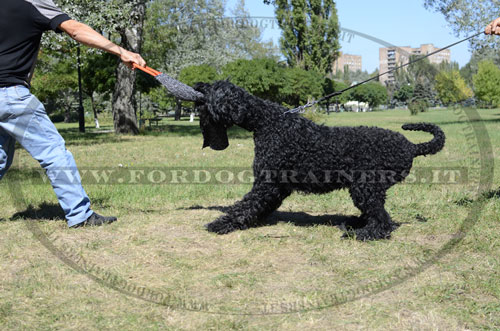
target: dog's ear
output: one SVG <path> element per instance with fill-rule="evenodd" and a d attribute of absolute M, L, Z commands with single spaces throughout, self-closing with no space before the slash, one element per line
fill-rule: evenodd
<path fill-rule="evenodd" d="M 193 89 L 199 92 L 200 92 L 205 95 L 209 92 L 211 86 L 212 85 L 207 83 L 201 82 L 197 82 L 199 83 L 195 83 L 195 86 L 194 84 Z"/>
<path fill-rule="evenodd" d="M 237 87 L 231 84 L 230 92 L 230 96 L 231 102 L 225 104 L 221 106 L 222 110 L 221 113 L 226 114 L 230 123 L 242 126 L 247 121 L 248 111 L 248 105 L 240 101 L 248 99 L 248 93 L 242 88 Z"/>

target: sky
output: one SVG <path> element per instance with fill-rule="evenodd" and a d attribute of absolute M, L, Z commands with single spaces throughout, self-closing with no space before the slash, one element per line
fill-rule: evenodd
<path fill-rule="evenodd" d="M 397 46 L 405 46 L 418 47 L 422 44 L 432 43 L 437 47 L 445 47 L 467 36 L 456 37 L 452 29 L 447 23 L 442 14 L 427 10 L 423 5 L 424 0 L 360 0 L 354 1 L 342 0 L 336 2 L 338 16 L 341 27 L 363 33 Z M 379 68 L 379 48 L 385 46 L 360 36 L 355 36 L 351 38 L 345 38 L 341 42 L 342 52 L 362 56 L 363 69 L 370 73 Z M 264 5 L 262 0 L 246 0 L 246 7 L 251 17 L 274 17 L 274 7 L 270 5 Z M 461 67 L 469 62 L 471 55 L 467 42 L 461 44 L 451 48 L 451 60 L 458 62 Z M 278 27 L 272 28 L 270 24 L 263 32 L 263 41 L 272 39 L 277 46 L 281 32 Z M 226 16 L 231 16 L 229 9 L 235 6 L 238 0 L 228 0 Z"/>

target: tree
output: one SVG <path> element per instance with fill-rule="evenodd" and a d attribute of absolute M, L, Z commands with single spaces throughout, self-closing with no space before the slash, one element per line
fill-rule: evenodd
<path fill-rule="evenodd" d="M 275 57 L 278 52 L 272 43 L 261 43 L 261 30 L 251 24 L 249 16 L 245 9 L 245 2 L 240 0 L 231 13 L 238 18 L 224 19 L 225 1 L 221 0 L 108 0 L 104 1 L 82 0 L 55 0 L 62 9 L 72 17 L 89 25 L 123 47 L 135 51 L 144 43 L 141 53 L 151 66 L 176 77 L 184 67 L 202 64 L 212 65 L 218 70 L 227 63 L 238 58 L 250 58 L 263 55 Z M 163 89 L 153 87 L 158 86 L 157 82 L 141 73 L 139 79 L 129 70 L 122 66 L 107 77 L 115 76 L 115 83 L 113 104 L 116 132 L 137 132 L 137 125 L 135 121 L 135 87 L 144 94 L 153 89 L 155 96 L 162 96 L 161 104 L 165 105 L 173 103 Z M 65 36 L 53 34 L 45 34 L 42 47 L 46 51 L 54 50 L 54 58 L 64 60 L 67 56 L 66 50 L 77 45 Z M 85 68 L 86 58 L 102 52 L 84 48 L 82 57 Z M 86 89 L 91 97 L 91 89 Z M 115 69 L 119 62 L 115 61 Z"/>
<path fill-rule="evenodd" d="M 241 51 L 241 58 L 251 59 L 260 58 L 271 58 L 278 61 L 279 57 L 279 48 L 274 45 L 273 41 L 263 42 L 261 41 L 262 29 L 252 25 L 249 12 L 245 9 L 245 0 L 239 0 L 235 7 L 235 8 L 231 10 L 231 13 L 234 18 L 234 24 L 235 30 L 231 32 L 233 34 L 232 43 L 233 43 L 232 47 Z"/>
<path fill-rule="evenodd" d="M 398 89 L 396 91 L 393 96 L 394 99 L 399 102 L 406 103 L 413 97 L 414 92 L 414 88 L 412 85 L 408 84 L 404 84 Z"/>
<path fill-rule="evenodd" d="M 348 65 L 346 65 L 343 71 L 338 70 L 338 71 L 334 76 L 334 78 L 343 80 L 345 84 L 359 83 L 377 75 L 378 75 L 378 71 L 374 72 L 375 73 L 370 74 L 366 71 L 356 70 L 358 71 L 350 71 Z"/>
<path fill-rule="evenodd" d="M 139 52 L 141 47 L 143 26 L 147 0 L 115 0 L 103 1 L 81 0 L 58 0 L 59 4 L 65 12 L 69 13 L 72 17 L 88 24 L 98 31 L 105 32 L 112 40 L 114 34 L 119 35 L 119 42 L 122 47 L 131 51 Z M 120 62 L 116 70 L 116 79 L 113 96 L 113 105 L 112 103 L 115 132 L 120 133 L 131 133 L 135 134 L 139 132 L 135 114 L 135 81 L 136 77 L 135 72 L 130 70 Z M 53 47 L 57 47 L 57 43 L 51 43 Z"/>
<path fill-rule="evenodd" d="M 144 54 L 153 59 L 153 64 L 175 78 L 183 68 L 195 65 L 209 65 L 219 70 L 226 64 L 239 58 L 248 59 L 263 56 L 274 56 L 277 52 L 271 43 L 261 43 L 262 30 L 251 25 L 249 14 L 244 7 L 244 1 L 240 0 L 232 11 L 233 18 L 224 18 L 225 9 L 223 0 L 154 0 L 148 10 L 148 19 L 145 23 L 145 41 Z"/>
<path fill-rule="evenodd" d="M 294 107 L 302 105 L 313 99 L 317 99 L 322 96 L 333 92 L 336 88 L 337 83 L 325 78 L 319 73 L 298 68 L 292 68 L 284 66 L 278 63 L 273 59 L 263 59 L 249 60 L 241 59 L 229 63 L 222 69 L 221 78 L 227 78 L 233 83 L 244 88 L 250 93 L 264 99 L 270 100 L 274 102 L 282 104 L 288 107 Z"/>
<path fill-rule="evenodd" d="M 448 71 L 448 72 L 456 70 L 457 71 L 459 71 L 460 67 L 459 63 L 455 61 L 447 62 L 449 61 L 444 61 L 434 65 L 437 69 L 438 73 L 444 71 Z"/>
<path fill-rule="evenodd" d="M 405 86 L 411 86 L 414 92 L 409 100 L 411 104 L 419 100 L 419 109 L 422 111 L 426 110 L 431 104 L 434 104 L 436 95 L 435 86 L 435 77 L 439 72 L 438 65 L 430 63 L 429 59 L 425 58 L 410 65 L 405 69 L 400 69 L 395 72 L 395 85 L 392 90 L 393 91 L 391 104 L 394 105 L 397 98 L 395 97 L 401 89 L 407 89 Z M 420 56 L 416 55 L 410 55 L 410 62 L 415 60 Z M 442 64 L 442 68 L 447 68 L 451 65 Z M 403 90 L 404 93 L 408 91 Z M 402 95 L 398 95 L 400 98 Z"/>
<path fill-rule="evenodd" d="M 470 87 L 473 87 L 473 77 L 478 71 L 478 64 L 483 61 L 490 60 L 498 66 L 500 66 L 500 55 L 496 49 L 486 47 L 475 50 L 474 51 L 469 62 L 465 66 L 460 69 L 460 73 Z"/>
<path fill-rule="evenodd" d="M 435 95 L 434 91 L 429 84 L 423 83 L 418 81 L 415 86 L 413 95 L 408 106 L 409 109 L 412 115 L 416 115 L 420 112 L 425 112 L 431 104 L 435 99 Z"/>
<path fill-rule="evenodd" d="M 335 2 L 332 0 L 263 0 L 267 4 L 273 3 L 275 7 L 275 12 L 279 26 L 283 32 L 280 42 L 282 52 L 290 66 L 318 72 L 324 74 L 328 74 L 331 70 L 331 65 L 337 57 L 340 48 L 339 39 L 339 26 Z"/>
<path fill-rule="evenodd" d="M 38 61 L 38 65 L 31 83 L 33 91 L 41 101 L 45 103 L 47 111 L 49 114 L 58 109 L 62 108 L 64 111 L 64 122 L 71 122 L 71 112 L 75 98 L 75 91 L 77 86 L 76 64 L 72 62 L 70 57 L 62 61 L 46 53 L 41 53 Z"/>
<path fill-rule="evenodd" d="M 130 133 L 135 134 L 139 133 L 135 111 L 135 87 L 136 73 L 120 62 L 116 70 L 116 81 L 113 94 L 113 102 L 112 106 L 114 123 L 114 128 L 116 133 Z M 146 4 L 146 0 L 129 0 L 131 7 L 127 21 L 128 25 L 119 31 L 121 39 L 121 46 L 126 49 L 140 54 L 143 34 L 143 23 L 145 18 Z"/>
<path fill-rule="evenodd" d="M 182 70 L 179 75 L 179 80 L 185 84 L 192 86 L 198 82 L 203 82 L 210 83 L 214 81 L 218 78 L 217 70 L 213 67 L 208 65 L 195 65 L 193 66 L 187 67 Z"/>
<path fill-rule="evenodd" d="M 388 98 L 387 88 L 379 83 L 366 83 L 368 84 L 361 85 L 356 88 L 351 92 L 350 97 L 351 99 L 356 101 L 369 103 L 370 107 L 375 108 L 382 104 L 386 103 Z"/>
<path fill-rule="evenodd" d="M 308 101 L 318 99 L 323 95 L 323 86 L 322 86 L 324 79 L 322 75 L 314 71 L 309 71 L 299 68 L 287 68 L 284 72 L 284 79 L 283 86 L 280 91 L 283 104 L 290 107 L 295 107 L 306 104 Z"/>
<path fill-rule="evenodd" d="M 344 104 L 348 102 L 350 99 L 352 90 L 348 90 L 342 94 L 333 98 L 332 102 L 340 104 Z M 334 89 L 336 92 L 344 90 L 350 86 L 348 85 L 343 82 L 334 81 Z"/>
<path fill-rule="evenodd" d="M 235 84 L 245 88 L 248 92 L 261 98 L 273 101 L 279 103 L 283 101 L 282 96 L 282 89 L 285 85 L 285 69 L 272 59 L 263 59 L 249 60 L 241 59 L 228 63 L 222 70 L 221 78 L 229 78 Z"/>
<path fill-rule="evenodd" d="M 459 0 L 425 0 L 424 5 L 427 9 L 431 9 L 442 13 L 447 21 L 453 28 L 457 35 L 467 35 L 483 31 L 486 25 L 498 16 L 498 9 L 500 4 L 498 0 L 477 0 L 473 1 Z M 473 39 L 471 42 L 472 47 L 476 49 L 488 45 L 493 48 L 497 48 L 500 44 L 500 39 L 492 37 L 488 37 L 485 39 Z"/>
<path fill-rule="evenodd" d="M 436 85 L 435 85 L 439 98 L 444 105 L 454 104 L 472 97 L 473 93 L 471 89 L 467 86 L 465 80 L 461 76 L 458 70 L 454 70 L 450 71 L 442 70 L 436 77 Z"/>
<path fill-rule="evenodd" d="M 99 96 L 103 97 L 102 99 L 108 100 L 116 81 L 116 78 L 114 74 L 116 66 L 116 60 L 113 55 L 107 53 L 105 54 L 88 54 L 85 59 L 82 69 L 82 85 L 83 91 L 90 99 L 92 109 L 94 116 L 96 127 L 99 128 L 98 115 L 98 104 Z"/>
<path fill-rule="evenodd" d="M 410 79 L 412 79 L 414 83 L 419 83 L 428 85 L 432 85 L 435 80 L 435 78 L 439 71 L 436 65 L 434 65 L 430 62 L 428 58 L 426 58 L 408 66 L 408 72 L 410 75 Z M 415 60 L 420 56 L 416 55 L 410 55 L 410 62 Z"/>
<path fill-rule="evenodd" d="M 500 106 L 500 69 L 493 62 L 489 61 L 484 61 L 479 63 L 478 68 L 479 66 L 478 72 L 473 78 L 475 95 L 478 99 L 483 101 L 493 106 Z"/>

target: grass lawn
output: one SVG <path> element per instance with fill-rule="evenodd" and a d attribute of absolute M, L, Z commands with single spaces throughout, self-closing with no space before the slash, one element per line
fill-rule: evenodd
<path fill-rule="evenodd" d="M 242 197 L 251 187 L 249 181 L 227 184 L 229 171 L 248 175 L 253 158 L 253 141 L 250 133 L 234 128 L 230 132 L 230 148 L 221 152 L 201 148 L 202 138 L 197 122 L 167 120 L 137 136 L 100 133 L 89 127 L 87 134 L 78 134 L 76 124 L 57 124 L 83 175 L 85 188 L 99 213 L 119 216 L 119 221 L 109 226 L 69 230 L 50 186 L 37 176 L 38 164 L 23 149 L 18 149 L 14 166 L 0 183 L 0 329 L 150 330 L 296 330 L 303 329 L 326 330 L 390 329 L 459 330 L 500 329 L 500 110 L 479 110 L 480 118 L 470 123 L 463 110 L 434 110 L 411 117 L 408 111 L 397 110 L 368 113 L 346 113 L 321 115 L 318 121 L 327 125 L 374 125 L 402 132 L 414 143 L 429 141 L 430 135 L 420 132 L 405 132 L 401 128 L 402 123 L 428 121 L 440 125 L 447 137 L 446 146 L 438 155 L 415 158 L 414 169 L 462 169 L 467 178 L 453 182 L 448 174 L 436 183 L 419 181 L 399 184 L 389 190 L 386 207 L 394 220 L 403 223 L 390 240 L 364 243 L 340 238 L 343 232 L 337 225 L 347 216 L 359 215 L 346 190 L 320 196 L 293 194 L 269 220 L 269 225 L 219 236 L 207 232 L 203 226 L 221 214 L 220 207 L 230 205 Z M 487 149 L 489 141 L 471 135 L 472 126 L 489 139 L 494 157 L 486 161 L 495 169 L 491 185 L 485 192 L 479 192 L 477 181 L 480 175 L 478 151 Z M 189 176 L 208 169 L 214 180 L 204 183 Z M 111 124 L 105 122 L 105 129 L 112 129 Z"/>

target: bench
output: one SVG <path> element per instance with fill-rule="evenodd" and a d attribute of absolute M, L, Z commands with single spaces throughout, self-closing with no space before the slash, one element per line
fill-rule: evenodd
<path fill-rule="evenodd" d="M 162 118 L 159 118 L 158 117 L 154 118 L 146 119 L 146 121 L 149 121 L 149 127 L 151 127 L 154 122 L 155 126 L 158 126 L 158 124 L 161 120 L 162 122 Z"/>

